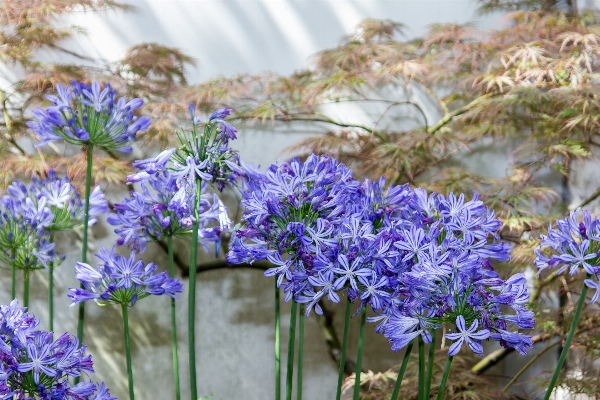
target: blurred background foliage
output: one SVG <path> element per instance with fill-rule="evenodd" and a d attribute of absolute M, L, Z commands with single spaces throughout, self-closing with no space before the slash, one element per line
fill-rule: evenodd
<path fill-rule="evenodd" d="M 14 179 L 45 175 L 51 167 L 78 180 L 85 170 L 83 154 L 66 154 L 64 148 L 33 149 L 34 139 L 24 125 L 34 108 L 45 103 L 44 95 L 54 91 L 56 84 L 77 80 L 110 82 L 122 95 L 142 97 L 147 104 L 143 109 L 153 120 L 151 128 L 139 141 L 148 154 L 169 144 L 175 129 L 187 119 L 187 107 L 191 102 L 206 113 L 225 105 L 235 110 L 231 119 L 241 129 L 254 123 L 286 124 L 297 130 L 316 126 L 325 133 L 305 139 L 289 148 L 289 155 L 304 156 L 312 152 L 331 154 L 351 166 L 358 178 L 386 176 L 388 184 L 408 183 L 441 193 L 475 191 L 503 222 L 502 238 L 514 246 L 512 262 L 497 268 L 502 275 L 528 268 L 534 282 L 530 303 L 538 319 L 534 340 L 540 352 L 556 350 L 569 325 L 573 304 L 583 277 L 536 276 L 532 264 L 538 234 L 553 219 L 578 206 L 593 206 L 600 195 L 599 187 L 584 188 L 588 197 L 573 205 L 572 176 L 584 165 L 598 165 L 600 109 L 599 88 L 600 19 L 596 10 L 580 9 L 576 0 L 479 0 L 480 13 L 503 11 L 501 23 L 493 30 L 482 30 L 471 24 L 433 24 L 422 39 L 404 40 L 402 23 L 388 20 L 365 20 L 356 27 L 355 33 L 343 38 L 337 47 L 320 51 L 308 66 L 290 75 L 263 74 L 222 77 L 190 86 L 186 79 L 186 69 L 196 64 L 194 58 L 177 49 L 154 43 L 139 43 L 128 50 L 122 60 L 109 62 L 74 52 L 63 44 L 72 36 L 86 33 L 82 27 L 62 25 L 60 17 L 75 12 L 132 11 L 129 6 L 110 0 L 2 0 L 0 11 L 0 58 L 20 79 L 1 87 L 0 185 L 4 187 Z M 568 364 L 578 374 L 566 373 L 560 383 L 573 394 L 597 395 L 600 317 L 595 306 L 588 306 L 575 338 L 576 360 Z M 499 389 L 487 384 L 485 372 L 511 352 L 499 348 L 481 360 L 463 359 L 454 372 L 448 399 L 499 399 Z M 130 161 L 109 153 L 95 156 L 95 181 L 119 185 L 130 171 Z M 397 368 L 384 372 L 368 372 L 362 377 L 365 399 L 386 399 L 392 389 Z M 355 120 L 335 107 L 346 104 L 378 105 L 379 114 L 368 124 Z M 332 312 L 327 311 L 320 322 L 335 360 L 340 344 L 331 325 Z M 477 160 L 487 160 L 486 151 L 506 161 L 486 169 L 471 160 L 472 153 L 481 154 Z M 414 398 L 414 374 L 409 367 L 401 398 Z M 217 261 L 206 268 L 228 267 L 224 261 Z M 403 116 L 390 124 L 387 113 Z M 550 301 L 558 293 L 558 308 Z M 523 369 L 535 364 L 536 356 Z"/>

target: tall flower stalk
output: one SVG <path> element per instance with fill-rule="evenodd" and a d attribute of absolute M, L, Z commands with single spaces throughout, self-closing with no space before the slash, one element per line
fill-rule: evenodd
<path fill-rule="evenodd" d="M 49 331 L 52 332 L 54 331 L 54 270 L 55 266 L 53 262 L 48 265 L 48 321 Z M 54 244 L 54 235 L 55 234 L 51 233 L 50 240 Z"/>
<path fill-rule="evenodd" d="M 235 182 L 235 176 L 232 168 L 237 168 L 239 157 L 236 152 L 229 147 L 229 141 L 236 138 L 236 129 L 224 119 L 232 112 L 226 108 L 215 111 L 209 118 L 208 122 L 201 126 L 199 118 L 195 114 L 195 107 L 191 104 L 189 109 L 192 125 L 192 132 L 177 132 L 180 145 L 170 158 L 173 162 L 172 175 L 176 177 L 179 197 L 183 197 L 185 192 L 192 193 L 193 203 L 193 216 L 191 230 L 191 243 L 189 273 L 188 311 L 188 351 L 190 382 L 190 390 L 192 399 L 197 399 L 195 331 L 196 273 L 197 253 L 201 216 L 201 202 L 202 184 L 207 183 L 213 185 L 221 192 L 227 184 Z M 227 221 L 221 221 L 223 225 L 228 225 L 229 221 L 227 217 Z"/>
<path fill-rule="evenodd" d="M 408 363 L 411 353 L 414 342 L 414 340 L 407 345 L 405 352 L 402 363 L 397 376 L 394 388 L 392 393 L 391 400 L 397 400 L 399 392 Z"/>
<path fill-rule="evenodd" d="M 130 345 L 129 320 L 128 315 L 128 308 L 127 304 L 121 304 L 123 322 L 124 330 L 124 338 L 126 358 L 126 363 L 128 379 L 129 399 L 131 400 L 135 400 L 134 391 L 133 373 L 132 366 L 131 354 Z"/>
<path fill-rule="evenodd" d="M 419 394 L 417 399 L 421 400 L 425 399 L 424 394 L 425 396 L 425 390 L 424 386 L 425 382 L 425 344 L 423 338 L 420 336 L 418 339 L 418 389 Z"/>
<path fill-rule="evenodd" d="M 296 330 L 297 312 L 297 302 L 293 300 L 292 301 L 290 316 L 290 322 L 288 344 L 287 364 L 286 375 L 286 400 L 291 400 L 293 391 L 293 377 L 294 365 L 295 343 Z"/>
<path fill-rule="evenodd" d="M 284 289 L 286 302 L 292 300 L 292 309 L 288 350 L 286 389 L 286 398 L 291 398 L 296 315 L 297 303 L 305 304 L 306 316 L 314 307 L 320 314 L 319 299 L 326 295 L 333 301 L 340 302 L 335 291 L 340 289 L 333 286 L 334 275 L 324 255 L 317 259 L 320 251 L 332 246 L 337 242 L 338 226 L 342 222 L 341 217 L 352 193 L 358 188 L 359 184 L 351 178 L 351 172 L 342 164 L 328 157 L 319 157 L 312 155 L 303 164 L 297 159 L 281 165 L 273 165 L 263 174 L 244 164 L 235 169 L 236 174 L 244 178 L 245 184 L 242 195 L 244 209 L 243 226 L 236 233 L 227 258 L 232 263 L 251 262 L 267 258 L 276 265 L 264 274 L 277 277 L 277 286 Z M 318 287 L 327 286 L 322 290 Z"/>
<path fill-rule="evenodd" d="M 197 253 L 199 225 L 199 207 L 201 180 L 197 178 L 195 182 L 196 192 L 194 206 L 194 222 L 192 226 L 191 248 L 190 252 L 189 273 L 188 304 L 188 353 L 189 365 L 190 383 L 191 399 L 197 398 L 196 367 L 195 310 L 196 286 L 196 275 Z"/>
<path fill-rule="evenodd" d="M 306 318 L 304 315 L 304 311 L 305 307 L 304 304 L 300 304 L 299 311 L 300 318 L 299 329 L 298 354 L 298 362 L 297 383 L 297 393 L 296 400 L 302 400 L 303 380 L 303 370 L 304 348 L 304 326 Z"/>
<path fill-rule="evenodd" d="M 117 99 L 115 90 L 108 84 L 102 89 L 100 83 L 94 80 L 90 85 L 74 81 L 70 86 L 57 85 L 57 95 L 46 96 L 53 106 L 34 110 L 34 120 L 26 124 L 37 134 L 39 141 L 35 147 L 39 147 L 54 141 L 63 141 L 84 148 L 86 156 L 86 173 L 84 203 L 83 236 L 81 262 L 85 263 L 87 259 L 90 197 L 93 163 L 93 152 L 94 146 L 106 151 L 114 150 L 125 153 L 131 153 L 130 143 L 136 139 L 137 132 L 148 128 L 150 121 L 148 117 L 137 118 L 132 112 L 144 103 L 140 98 L 128 101 L 124 98 Z M 83 339 L 85 308 L 83 301 L 79 306 L 77 336 L 81 343 Z"/>
<path fill-rule="evenodd" d="M 275 358 L 275 400 L 281 400 L 281 346 L 280 339 L 281 335 L 280 312 L 280 289 L 277 284 L 277 280 L 274 280 L 275 292 Z"/>
<path fill-rule="evenodd" d="M 429 350 L 427 362 L 427 370 L 425 380 L 425 386 L 424 384 L 425 393 L 424 398 L 429 400 L 429 396 L 431 388 L 431 382 L 433 373 L 433 369 L 435 352 L 436 330 L 432 330 L 432 340 L 429 346 Z"/>
<path fill-rule="evenodd" d="M 230 223 L 226 209 L 216 194 L 207 194 L 208 183 L 214 183 L 209 172 L 216 168 L 222 169 L 220 165 L 211 164 L 211 169 L 204 170 L 197 168 L 187 169 L 187 155 L 183 166 L 181 156 L 189 153 L 185 144 L 191 146 L 196 143 L 189 154 L 194 154 L 193 148 L 200 148 L 202 144 L 197 142 L 203 135 L 198 134 L 196 126 L 197 121 L 192 113 L 195 129 L 188 138 L 183 132 L 179 136 L 182 141 L 181 149 L 166 149 L 154 158 L 134 161 L 133 165 L 138 171 L 134 174 L 127 177 L 130 184 L 139 184 L 140 192 L 133 191 L 122 203 L 115 204 L 116 213 L 109 216 L 107 221 L 116 227 L 115 232 L 120 236 L 116 244 L 127 245 L 137 251 L 144 251 L 149 241 L 167 240 L 170 276 L 174 278 L 173 237 L 191 237 L 190 265 L 195 266 L 199 242 L 207 249 L 207 244 L 212 243 L 218 253 L 222 232 L 230 227 Z M 195 351 L 191 355 L 191 349 L 195 349 L 194 325 L 195 307 L 195 268 L 190 267 L 190 290 L 187 296 L 194 296 L 194 299 L 187 299 L 194 304 L 188 310 L 188 328 L 190 356 L 190 385 L 195 388 Z M 177 328 L 175 304 L 171 302 L 171 332 L 175 394 L 176 399 L 180 398 L 180 394 L 177 340 Z M 221 126 L 216 121 L 210 128 L 219 134 Z M 205 180 L 193 177 L 197 170 L 201 172 Z M 215 152 L 214 144 L 206 149 L 206 153 Z M 229 157 L 221 152 L 223 159 L 229 160 L 234 154 Z M 221 183 L 218 175 L 216 182 Z"/>
<path fill-rule="evenodd" d="M 362 362 L 364 346 L 364 339 L 366 319 L 366 307 L 363 307 L 361 311 L 360 325 L 358 346 L 357 353 L 357 357 L 354 387 L 353 400 L 359 400 L 360 396 L 360 380 L 362 369 Z"/>
<path fill-rule="evenodd" d="M 172 357 L 174 381 L 175 393 L 176 400 L 180 400 L 181 396 L 180 389 L 179 366 L 178 353 L 177 326 L 176 311 L 176 300 L 172 298 L 170 299 L 171 325 L 171 339 Z M 168 256 L 168 270 L 170 278 L 174 279 L 175 275 L 173 243 L 173 239 L 171 235 L 167 236 Z"/>
<path fill-rule="evenodd" d="M 336 400 L 340 400 L 341 398 L 342 388 L 344 376 L 345 369 L 346 353 L 348 341 L 349 331 L 351 303 L 350 297 L 348 295 L 345 310 L 344 327 L 342 345 L 341 350 L 339 370 L 338 375 L 338 379 L 336 393 Z"/>
<path fill-rule="evenodd" d="M 545 394 L 545 400 L 550 398 L 560 374 L 575 333 L 584 306 L 586 302 L 587 290 L 591 288 L 596 290 L 591 300 L 591 304 L 595 303 L 600 296 L 600 221 L 591 215 L 590 211 L 580 209 L 571 212 L 569 217 L 557 220 L 555 224 L 549 227 L 547 235 L 541 235 L 541 244 L 535 249 L 536 257 L 535 263 L 540 272 L 548 268 L 558 268 L 556 274 L 561 274 L 568 270 L 571 277 L 585 270 L 586 276 L 570 328 L 567 335 L 556 367 Z"/>
<path fill-rule="evenodd" d="M 84 206 L 84 220 L 82 244 L 81 263 L 87 263 L 88 241 L 89 225 L 88 225 L 90 198 L 90 193 L 92 176 L 93 160 L 93 143 L 88 143 L 86 149 L 86 174 L 85 183 Z M 85 302 L 79 302 L 78 315 L 77 336 L 81 343 L 83 341 L 84 333 L 85 307 Z"/>
<path fill-rule="evenodd" d="M 155 273 L 157 266 L 151 262 L 145 266 L 141 259 L 136 259 L 136 252 L 131 252 L 129 258 L 115 253 L 114 248 L 109 251 L 102 247 L 96 256 L 100 262 L 97 268 L 84 263 L 78 262 L 76 266 L 76 277 L 81 283 L 83 288 L 70 289 L 68 296 L 74 304 L 84 302 L 88 300 L 93 300 L 100 304 L 117 304 L 121 306 L 124 328 L 124 335 L 130 400 L 134 400 L 134 391 L 129 334 L 128 307 L 132 307 L 138 301 L 151 295 L 166 295 L 175 299 L 176 294 L 182 292 L 183 286 L 179 281 L 169 277 L 167 272 Z"/>
<path fill-rule="evenodd" d="M 448 356 L 447 360 L 445 365 L 443 374 L 438 393 L 436 400 L 442 400 L 443 398 L 447 380 L 450 372 L 451 365 L 453 360 L 453 356 Z"/>

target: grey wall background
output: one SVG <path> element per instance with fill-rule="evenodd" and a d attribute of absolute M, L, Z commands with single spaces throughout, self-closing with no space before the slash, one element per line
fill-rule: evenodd
<path fill-rule="evenodd" d="M 67 22 L 87 28 L 88 35 L 72 43 L 79 51 L 108 60 L 117 60 L 133 44 L 152 41 L 180 48 L 198 60 L 198 67 L 189 71 L 189 80 L 193 83 L 220 76 L 268 71 L 286 74 L 309 64 L 311 54 L 337 44 L 342 36 L 352 33 L 356 25 L 365 18 L 388 18 L 406 24 L 409 38 L 424 34 L 427 25 L 436 22 L 473 22 L 484 27 L 493 27 L 498 15 L 483 17 L 475 15 L 475 2 L 467 0 L 362 0 L 196 0 L 130 1 L 137 8 L 136 12 L 95 14 L 77 13 Z M 263 400 L 272 398 L 274 388 L 273 339 L 273 281 L 258 270 L 213 270 L 198 275 L 197 298 L 197 336 L 198 386 L 200 395 L 214 394 L 213 399 L 224 400 L 240 399 Z M 136 396 L 140 399 L 173 399 L 171 364 L 168 298 L 148 298 L 137 304 L 130 312 Z M 105 380 L 115 396 L 121 399 L 128 398 L 121 316 L 118 308 L 102 307 L 90 303 L 87 307 L 86 343 L 94 358 L 96 371 L 95 380 Z M 304 392 L 307 400 L 328 400 L 334 397 L 338 367 L 328 358 L 324 337 L 312 317 L 306 324 Z M 245 160 L 265 166 L 275 161 L 285 147 L 317 131 L 298 133 L 298 126 L 259 126 L 243 128 L 235 145 Z M 76 308 L 68 308 L 67 288 L 79 286 L 72 273 L 81 247 L 76 235 L 63 235 L 60 247 L 68 256 L 56 275 L 56 332 L 76 331 Z M 371 326 L 367 333 L 364 367 L 375 371 L 384 370 L 400 361 L 400 357 L 389 350 L 387 342 L 373 331 Z M 183 398 L 188 396 L 186 336 L 186 291 L 178 307 L 180 352 Z M 41 271 L 34 275 L 34 289 L 30 308 L 42 321 L 42 327 L 47 327 L 45 274 Z M 382 113 L 355 105 L 350 109 L 328 110 L 341 115 L 352 115 L 357 123 L 371 123 Z M 102 221 L 92 229 L 95 247 L 112 245 L 115 238 L 110 227 Z M 492 372 L 509 376 L 527 361 L 522 358 L 513 357 Z M 492 162 L 483 163 L 491 176 L 505 173 L 504 153 L 500 150 Z M 166 268 L 166 254 L 151 246 L 143 256 Z M 282 317 L 282 354 L 286 354 L 289 307 L 285 304 Z M 590 173 L 577 179 L 592 192 L 600 183 L 589 166 Z M 125 193 L 115 188 L 108 188 L 110 200 L 119 202 Z M 335 321 L 341 334 L 342 306 L 337 306 Z M 3 288 L 10 287 L 10 277 L 3 274 L 0 279 Z M 358 336 L 353 330 L 350 335 L 351 355 Z M 0 292 L 0 303 L 10 302 L 8 292 Z M 397 123 L 402 115 L 390 115 L 388 123 Z M 548 364 L 554 363 L 552 355 L 548 354 Z M 10 80 L 10 70 L 4 74 Z M 478 163 L 475 156 L 470 162 Z"/>

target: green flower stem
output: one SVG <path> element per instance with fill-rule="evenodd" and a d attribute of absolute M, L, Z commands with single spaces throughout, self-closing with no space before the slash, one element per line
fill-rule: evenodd
<path fill-rule="evenodd" d="M 406 370 L 414 342 L 414 340 L 408 344 L 406 348 L 400 370 L 399 370 L 394 389 L 392 395 L 391 400 L 397 400 L 402 381 Z"/>
<path fill-rule="evenodd" d="M 88 239 L 89 213 L 89 204 L 92 174 L 93 150 L 93 144 L 89 143 L 87 146 L 86 154 L 87 166 L 86 170 L 85 193 L 84 213 L 83 222 L 83 231 L 82 248 L 81 263 L 87 263 Z M 85 308 L 85 302 L 79 302 L 78 315 L 77 337 L 80 347 L 83 343 Z M 74 382 L 78 383 L 81 377 L 76 377 Z M 83 290 L 83 283 L 79 285 Z"/>
<path fill-rule="evenodd" d="M 365 303 L 362 308 L 361 315 L 360 326 L 358 347 L 357 354 L 357 360 L 355 373 L 354 392 L 353 396 L 353 400 L 359 400 L 360 392 L 360 379 L 362 368 L 362 361 L 364 342 L 364 336 L 366 316 L 367 307 Z"/>
<path fill-rule="evenodd" d="M 450 368 L 453 360 L 453 356 L 448 356 L 445 366 L 442 379 L 437 397 L 437 400 L 442 400 L 448 376 L 449 376 Z"/>
<path fill-rule="evenodd" d="M 281 400 L 281 352 L 280 335 L 281 331 L 280 326 L 280 290 L 277 284 L 277 279 L 274 280 L 275 286 L 275 400 Z"/>
<path fill-rule="evenodd" d="M 545 394 L 544 400 L 549 400 L 562 368 L 564 363 L 576 329 L 579 320 L 586 300 L 586 296 L 588 287 L 584 284 L 581 293 L 572 323 L 564 344 L 559 360 L 547 390 Z M 586 279 L 590 279 L 591 275 L 586 273 Z"/>
<path fill-rule="evenodd" d="M 130 344 L 129 332 L 128 317 L 128 307 L 126 304 L 122 304 L 122 310 L 124 326 L 124 334 L 126 355 L 127 369 L 128 378 L 129 394 L 129 400 L 134 400 L 134 389 L 133 378 L 131 357 Z"/>
<path fill-rule="evenodd" d="M 11 250 L 11 260 L 13 260 L 13 262 L 11 266 L 11 301 L 16 298 L 16 266 L 14 265 L 14 261 L 16 257 L 16 249 L 13 247 Z"/>
<path fill-rule="evenodd" d="M 432 330 L 432 340 L 429 346 L 428 362 L 427 369 L 426 381 L 424 389 L 425 391 L 424 399 L 429 399 L 433 369 L 433 364 L 435 353 L 436 330 Z"/>
<path fill-rule="evenodd" d="M 50 264 L 48 274 L 49 274 L 48 278 L 49 282 L 48 295 L 49 327 L 49 332 L 53 332 L 54 306 L 53 285 L 54 287 L 54 265 Z"/>
<path fill-rule="evenodd" d="M 54 288 L 53 290 L 54 284 L 54 263 L 50 263 L 48 273 L 49 274 L 48 279 L 48 293 L 49 325 L 49 332 L 53 332 L 54 308 L 54 298 L 53 294 Z M 50 242 L 54 243 L 54 233 L 51 231 Z"/>
<path fill-rule="evenodd" d="M 192 232 L 189 271 L 189 286 L 188 309 L 188 343 L 189 363 L 190 385 L 190 394 L 192 400 L 196 400 L 198 397 L 197 393 L 196 374 L 195 334 L 195 308 L 196 286 L 196 274 L 197 252 L 198 242 L 199 220 L 199 213 L 202 181 L 198 177 L 196 180 L 196 189 L 194 209 L 194 216 L 195 220 L 193 224 Z"/>
<path fill-rule="evenodd" d="M 176 306 L 175 299 L 170 299 L 171 303 L 171 341 L 172 353 L 173 369 L 176 400 L 180 400 L 181 396 L 180 393 L 180 383 L 178 361 L 177 336 Z M 168 247 L 168 260 L 169 276 L 174 279 L 175 272 L 172 235 L 167 237 Z"/>
<path fill-rule="evenodd" d="M 305 312 L 305 305 L 300 303 L 299 312 L 299 318 L 300 322 L 299 327 L 298 355 L 298 359 L 297 361 L 298 365 L 297 380 L 297 393 L 296 400 L 302 400 L 302 382 L 303 360 L 304 332 L 304 326 L 306 318 L 304 314 Z"/>
<path fill-rule="evenodd" d="M 290 319 L 290 324 L 288 344 L 287 370 L 286 373 L 286 400 L 291 400 L 292 398 L 293 373 L 294 363 L 295 334 L 296 326 L 297 303 L 293 298 L 292 300 L 291 312 Z"/>
<path fill-rule="evenodd" d="M 16 297 L 16 268 L 13 264 L 11 267 L 11 299 L 15 299 Z"/>
<path fill-rule="evenodd" d="M 26 268 L 24 270 L 24 281 L 23 306 L 27 308 L 28 308 L 29 302 L 29 296 L 30 276 L 30 269 Z"/>
<path fill-rule="evenodd" d="M 346 353 L 348 338 L 350 319 L 351 300 L 347 296 L 346 310 L 345 314 L 344 327 L 343 339 L 341 351 L 339 372 L 338 376 L 338 380 L 336 396 L 336 400 L 341 400 L 341 390 L 343 382 L 344 377 L 345 365 Z"/>
<path fill-rule="evenodd" d="M 425 393 L 423 388 L 425 384 L 425 348 L 423 339 L 421 335 L 419 335 L 418 344 L 419 359 L 418 372 L 418 388 L 419 386 L 418 394 L 418 400 L 425 400 L 424 394 Z"/>

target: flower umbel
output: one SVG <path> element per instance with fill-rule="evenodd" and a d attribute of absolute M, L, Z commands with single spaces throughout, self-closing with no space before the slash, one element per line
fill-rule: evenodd
<path fill-rule="evenodd" d="M 74 386 L 70 386 L 69 377 L 84 377 L 94 372 L 91 356 L 86 354 L 86 346 L 79 346 L 78 340 L 67 332 L 55 340 L 52 333 L 36 329 L 40 322 L 33 315 L 26 313 L 24 308 L 20 308 L 15 300 L 9 305 L 0 306 L 0 398 L 5 399 L 13 398 L 39 400 L 75 399 L 80 400 L 115 400 L 102 383 L 98 384 L 85 380 Z"/>
<path fill-rule="evenodd" d="M 377 319 L 382 321 L 378 327 L 390 341 L 394 350 L 399 350 L 420 334 L 425 342 L 431 341 L 431 332 L 445 324 L 455 324 L 457 332 L 446 335 L 448 339 L 456 340 L 450 348 L 450 356 L 455 355 L 465 342 L 475 354 L 482 355 L 480 341 L 489 337 L 500 342 L 502 346 L 526 353 L 532 345 L 530 336 L 508 331 L 509 324 L 521 329 L 532 329 L 534 324 L 534 313 L 525 308 L 528 300 L 527 283 L 524 274 L 516 274 L 505 280 L 501 279 L 492 266 L 491 259 L 505 261 L 510 258 L 508 245 L 496 242 L 501 224 L 477 196 L 467 202 L 464 196 L 451 193 L 447 196 L 428 194 L 423 190 L 415 188 L 415 196 L 411 199 L 409 208 L 390 226 L 390 236 L 401 260 L 396 266 L 397 274 L 393 277 L 397 282 L 386 308 Z M 512 309 L 516 314 L 507 314 L 508 309 Z"/>
<path fill-rule="evenodd" d="M 64 86 L 57 84 L 58 95 L 46 96 L 54 105 L 44 108 L 39 108 L 34 111 L 34 120 L 27 123 L 28 127 L 35 131 L 40 141 L 35 145 L 38 147 L 57 140 L 63 140 L 68 143 L 81 146 L 90 145 L 96 146 L 106 150 L 114 150 L 126 153 L 131 152 L 130 143 L 134 141 L 138 131 L 147 129 L 150 124 L 149 117 L 136 117 L 132 112 L 143 104 L 142 100 L 137 98 L 128 101 L 124 98 L 117 98 L 115 90 L 107 83 L 102 90 L 100 83 L 95 81 L 90 85 L 73 81 L 70 86 Z"/>
<path fill-rule="evenodd" d="M 44 204 L 49 210 L 52 216 L 52 221 L 46 225 L 45 229 L 51 231 L 63 231 L 78 228 L 83 226 L 84 211 L 84 201 L 70 181 L 68 177 L 58 178 L 54 170 L 49 170 L 46 179 L 32 178 L 32 183 L 28 186 L 18 181 L 13 182 L 8 188 L 9 194 L 17 200 L 22 201 L 29 197 L 36 206 L 44 198 Z M 96 220 L 94 217 L 104 214 L 108 211 L 108 204 L 99 186 L 96 186 L 90 194 L 89 225 L 95 224 Z"/>
<path fill-rule="evenodd" d="M 117 226 L 115 232 L 120 235 L 117 244 L 125 244 L 137 251 L 144 251 L 147 242 L 153 240 L 159 240 L 168 236 L 190 234 L 194 218 L 195 190 L 190 190 L 189 186 L 178 187 L 177 180 L 166 167 L 169 155 L 174 150 L 168 150 L 153 159 L 135 161 L 133 165 L 139 169 L 138 173 L 130 176 L 128 181 L 139 183 L 141 191 L 131 191 L 130 196 L 121 203 L 115 205 L 116 214 L 110 215 L 107 220 L 111 225 Z M 230 223 L 226 208 L 216 194 L 206 193 L 209 184 L 204 181 L 201 184 L 201 193 L 199 215 L 199 243 L 205 244 L 214 243 L 218 250 L 222 231 L 229 228 Z"/>
<path fill-rule="evenodd" d="M 151 295 L 166 295 L 175 299 L 176 293 L 182 293 L 183 285 L 177 280 L 170 278 L 166 271 L 155 274 L 157 267 L 154 263 L 144 264 L 141 259 L 136 259 L 136 253 L 132 251 L 128 258 L 122 255 L 116 254 L 113 248 L 109 251 L 102 247 L 96 257 L 100 260 L 97 269 L 87 264 L 78 262 L 76 266 L 76 277 L 82 284 L 83 288 L 71 288 L 68 296 L 74 304 L 93 299 L 99 303 L 111 303 L 132 306 L 139 300 Z"/>
<path fill-rule="evenodd" d="M 229 140 L 236 139 L 235 133 L 236 129 L 223 119 L 232 112 L 227 108 L 221 109 L 214 112 L 205 124 L 200 124 L 200 120 L 195 114 L 195 107 L 190 104 L 189 109 L 193 129 L 189 132 L 182 131 L 177 133 L 181 145 L 173 154 L 171 158 L 174 164 L 172 168 L 172 174 L 177 180 L 178 187 L 194 187 L 197 179 L 210 183 L 216 184 L 219 191 L 223 190 L 227 183 L 235 182 L 235 172 L 239 163 L 239 156 L 237 152 L 229 147 Z"/>

